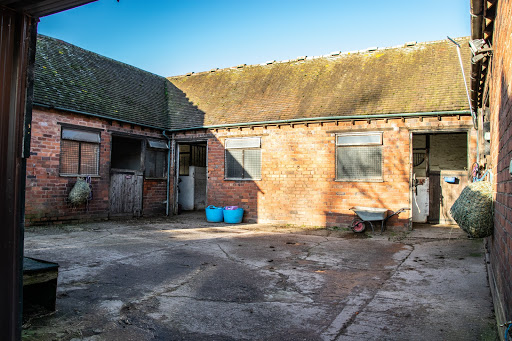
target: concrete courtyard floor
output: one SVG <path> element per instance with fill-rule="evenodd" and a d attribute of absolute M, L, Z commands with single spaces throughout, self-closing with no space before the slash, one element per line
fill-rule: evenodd
<path fill-rule="evenodd" d="M 25 235 L 25 255 L 59 263 L 57 310 L 53 313 L 44 312 L 25 318 L 23 340 L 93 340 L 166 340 L 496 340 L 495 321 L 486 273 L 483 239 L 470 240 L 459 228 L 441 227 L 422 227 L 406 233 L 388 231 L 381 235 L 356 234 L 342 229 L 319 229 L 251 224 L 214 224 L 205 222 L 202 214 L 186 214 L 166 219 L 150 219 L 93 223 L 74 225 L 28 228 Z"/>

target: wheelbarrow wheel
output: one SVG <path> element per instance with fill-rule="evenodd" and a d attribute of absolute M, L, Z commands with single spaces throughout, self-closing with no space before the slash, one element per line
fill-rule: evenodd
<path fill-rule="evenodd" d="M 361 219 L 359 218 L 355 218 L 352 222 L 350 228 L 356 233 L 361 233 L 365 231 L 366 226 L 365 222 Z"/>

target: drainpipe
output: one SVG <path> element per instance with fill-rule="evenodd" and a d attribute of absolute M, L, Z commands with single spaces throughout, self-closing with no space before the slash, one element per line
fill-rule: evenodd
<path fill-rule="evenodd" d="M 471 0 L 470 4 L 471 26 L 471 36 L 472 40 L 482 38 L 483 24 L 483 0 Z"/>
<path fill-rule="evenodd" d="M 470 4 L 471 26 L 471 40 L 479 39 L 483 39 L 483 25 L 484 21 L 483 14 L 484 4 L 483 0 L 471 0 Z M 471 74 L 470 78 L 471 86 L 471 101 L 476 110 L 478 109 L 478 95 L 481 77 L 482 62 L 483 61 L 479 60 L 471 63 Z"/>
<path fill-rule="evenodd" d="M 474 40 L 483 38 L 483 28 L 484 20 L 483 16 L 484 4 L 484 0 L 471 0 L 470 3 L 471 27 L 471 39 Z M 478 111 L 478 97 L 481 78 L 482 62 L 480 59 L 474 63 L 472 59 L 471 66 L 470 84 L 471 88 L 471 102 L 476 111 Z M 477 130 L 477 151 L 476 162 L 479 163 L 480 159 L 480 132 Z"/>
<path fill-rule="evenodd" d="M 167 174 L 166 199 L 166 216 L 169 216 L 170 196 L 169 194 L 170 186 L 170 179 L 171 159 L 171 148 L 174 146 L 170 137 L 166 135 L 165 131 L 166 130 L 162 131 L 163 136 L 168 140 L 168 147 L 167 168 Z"/>
<path fill-rule="evenodd" d="M 483 129 L 481 129 L 476 131 L 476 154 L 476 163 L 480 164 L 480 135 L 483 134 L 484 134 Z M 477 120 L 479 120 L 479 123 L 478 121 L 477 126 L 481 126 L 479 125 L 481 122 L 483 127 L 483 113 L 482 111 L 480 116 L 477 115 Z M 482 120 L 479 119 L 479 117 L 482 117 Z M 478 107 L 476 110 L 478 111 Z M 472 171 L 472 169 L 469 170 Z"/>

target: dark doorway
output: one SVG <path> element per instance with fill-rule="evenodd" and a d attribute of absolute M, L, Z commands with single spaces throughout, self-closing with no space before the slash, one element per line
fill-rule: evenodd
<path fill-rule="evenodd" d="M 452 132 L 442 133 L 436 132 L 434 133 L 413 133 L 413 169 L 412 196 L 413 222 L 420 223 L 443 224 L 454 224 L 455 222 L 451 216 L 450 209 L 462 190 L 469 183 L 468 160 L 468 132 Z"/>

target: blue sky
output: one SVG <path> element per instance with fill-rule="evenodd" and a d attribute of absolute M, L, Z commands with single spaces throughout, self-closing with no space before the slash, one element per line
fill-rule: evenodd
<path fill-rule="evenodd" d="M 386 1 L 306 0 L 241 1 L 227 0 L 210 1 L 194 0 L 185 1 L 165 0 L 101 0 L 84 6 L 43 18 L 39 24 L 39 33 L 55 37 L 103 55 L 163 76 L 170 76 L 246 64 L 258 64 L 270 60 L 292 59 L 301 56 L 315 56 L 327 54 L 333 51 L 353 51 L 375 46 L 382 47 L 399 45 L 409 41 L 428 41 L 445 39 L 447 35 L 454 37 L 470 35 L 469 0 L 390 0 Z"/>

